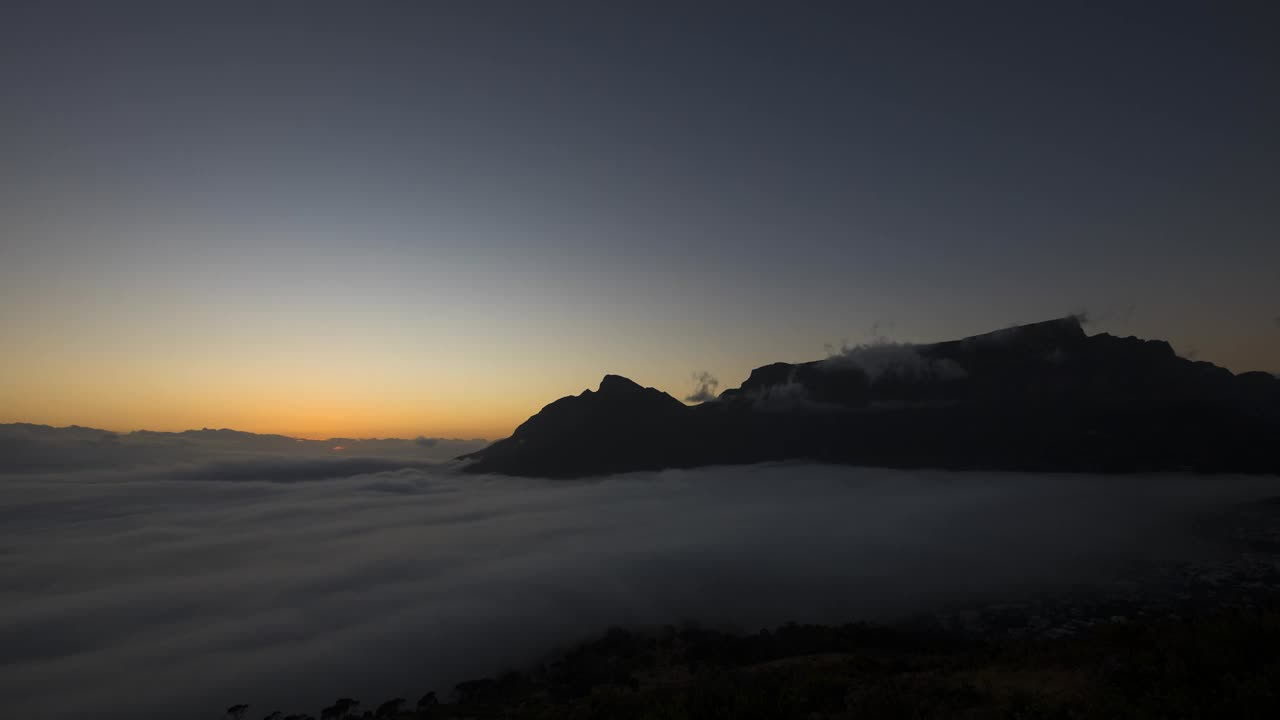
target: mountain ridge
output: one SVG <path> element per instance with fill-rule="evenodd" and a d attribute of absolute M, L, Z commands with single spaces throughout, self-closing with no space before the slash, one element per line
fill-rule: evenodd
<path fill-rule="evenodd" d="M 1235 374 L 1212 364 L 1179 357 L 1166 341 L 1085 333 L 1079 318 L 1070 316 L 948 341 L 916 345 L 881 343 L 856 347 L 825 359 L 799 363 L 774 363 L 755 368 L 742 384 L 701 405 L 686 406 L 668 394 L 607 374 L 597 390 L 555 400 L 519 426 L 512 436 L 460 458 L 471 461 L 465 471 L 552 477 L 572 477 L 703 465 L 798 460 L 905 467 L 960 469 L 1129 472 L 1148 470 L 1192 470 L 1206 472 L 1280 472 L 1280 379 L 1261 372 Z"/>
<path fill-rule="evenodd" d="M 30 472 L 55 472 L 86 469 L 114 470 L 145 465 L 189 463 L 230 458 L 255 456 L 289 458 L 397 457 L 413 460 L 447 461 L 459 453 L 483 447 L 486 441 L 420 437 L 411 439 L 389 438 L 351 438 L 305 439 L 275 434 L 260 434 L 223 428 L 176 431 L 139 430 L 120 432 L 76 425 L 61 427 L 29 423 L 0 424 L 0 474 Z"/>

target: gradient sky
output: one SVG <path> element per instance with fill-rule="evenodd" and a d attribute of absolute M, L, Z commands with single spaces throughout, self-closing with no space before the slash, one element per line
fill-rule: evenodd
<path fill-rule="evenodd" d="M 0 21 L 0 420 L 160 429 L 214 426 L 307 435 L 502 436 L 543 404 L 618 372 L 681 397 L 693 389 L 692 371 L 709 370 L 729 387 L 766 362 L 821 358 L 826 343 L 946 339 L 1087 309 L 1095 330 L 1169 339 L 1177 350 L 1239 370 L 1280 370 L 1280 25 L 1263 4 L 1099 3 L 831 3 L 670 3 L 306 2 L 5 2 Z"/>

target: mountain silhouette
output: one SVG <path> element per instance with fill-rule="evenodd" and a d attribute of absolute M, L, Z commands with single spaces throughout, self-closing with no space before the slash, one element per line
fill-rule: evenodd
<path fill-rule="evenodd" d="M 1211 364 L 1178 357 L 1167 342 L 1085 333 L 1077 317 L 1069 317 L 1010 328 L 953 341 L 918 345 L 882 343 L 854 348 L 824 360 L 796 364 L 776 363 L 755 369 L 740 387 L 724 391 L 716 400 L 689 407 L 663 392 L 615 375 L 605 376 L 597 390 L 556 400 L 517 428 L 512 436 L 464 457 L 467 471 L 548 477 L 575 477 L 641 470 L 793 460 L 899 467 L 1101 472 L 1187 470 L 1205 472 L 1280 472 L 1280 379 L 1261 372 L 1237 374 Z"/>

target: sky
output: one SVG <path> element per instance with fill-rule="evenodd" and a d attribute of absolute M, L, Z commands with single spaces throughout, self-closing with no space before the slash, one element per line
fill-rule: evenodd
<path fill-rule="evenodd" d="M 825 346 L 885 337 L 901 341 L 938 341 L 1087 310 L 1092 331 L 1168 339 L 1179 352 L 1238 370 L 1280 371 L 1280 53 L 1273 42 L 1280 25 L 1264 4 L 988 3 L 606 3 L 384 2 L 54 3 L 17 0 L 0 12 L 0 420 L 124 429 L 223 427 L 306 436 L 501 437 L 546 403 L 617 373 L 683 398 L 705 370 L 731 388 L 759 364 L 822 358 Z"/>

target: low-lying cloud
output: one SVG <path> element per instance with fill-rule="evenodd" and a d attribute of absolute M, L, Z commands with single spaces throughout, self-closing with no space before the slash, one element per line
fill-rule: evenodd
<path fill-rule="evenodd" d="M 758 466 L 637 474 L 578 483 L 463 475 L 416 462 L 334 460 L 252 465 L 221 460 L 201 467 L 9 476 L 0 479 L 0 692 L 10 716 L 26 718 L 139 718 L 213 715 L 231 703 L 248 702 L 256 712 L 315 710 L 342 694 L 371 701 L 448 690 L 456 681 L 519 666 L 613 624 L 650 625 L 690 620 L 751 629 L 786 622 L 886 619 L 939 606 L 1106 577 L 1123 566 L 1191 552 L 1184 527 L 1194 516 L 1275 491 L 1274 479 L 1054 476 L 893 471 L 804 465 Z"/>
<path fill-rule="evenodd" d="M 855 368 L 862 370 L 872 383 L 887 375 L 911 381 L 922 381 L 929 380 L 942 381 L 963 378 L 967 374 L 959 364 L 949 359 L 933 359 L 922 356 L 915 344 L 881 340 L 870 343 L 843 347 L 821 363 L 824 368 L 844 370 Z"/>
<path fill-rule="evenodd" d="M 696 386 L 693 392 L 684 398 L 688 402 L 699 403 L 712 401 L 718 398 L 718 394 L 716 391 L 719 385 L 719 381 L 712 375 L 708 371 L 694 373 L 693 377 Z"/>

